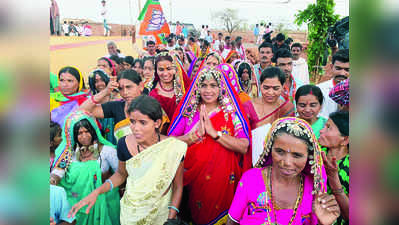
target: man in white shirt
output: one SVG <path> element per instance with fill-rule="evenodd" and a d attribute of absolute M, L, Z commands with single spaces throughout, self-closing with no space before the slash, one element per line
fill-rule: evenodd
<path fill-rule="evenodd" d="M 241 36 L 237 36 L 235 40 L 236 44 L 236 50 L 238 53 L 241 60 L 246 60 L 246 56 L 245 49 L 242 43 L 242 38 Z"/>
<path fill-rule="evenodd" d="M 299 43 L 295 43 L 291 45 L 291 50 L 293 57 L 293 65 L 292 74 L 296 79 L 300 79 L 303 83 L 305 85 L 310 83 L 309 78 L 308 66 L 307 62 L 304 58 L 300 57 L 303 48 L 301 44 Z"/>
<path fill-rule="evenodd" d="M 62 25 L 62 29 L 64 33 L 65 36 L 69 36 L 69 26 L 67 22 L 68 21 L 64 21 L 64 24 Z"/>
<path fill-rule="evenodd" d="M 172 50 L 176 47 L 175 44 L 175 40 L 173 36 L 171 37 L 169 37 L 167 41 L 168 43 L 166 47 L 166 48 L 168 51 Z"/>
<path fill-rule="evenodd" d="M 333 78 L 317 85 L 321 90 L 324 96 L 324 100 L 321 111 L 319 115 L 328 118 L 330 113 L 337 111 L 338 107 L 337 103 L 329 97 L 329 93 L 334 86 L 340 82 L 349 78 L 349 70 L 350 66 L 349 61 L 349 49 L 343 49 L 336 52 L 332 58 L 332 70 Z"/>
<path fill-rule="evenodd" d="M 223 34 L 219 32 L 218 35 L 218 39 L 216 39 L 213 45 L 213 49 L 216 51 L 220 50 L 219 49 L 219 47 L 220 43 L 221 43 L 223 42 L 222 37 L 223 39 Z"/>
<path fill-rule="evenodd" d="M 108 41 L 107 43 L 107 47 L 109 55 L 105 56 L 109 58 L 110 57 L 113 55 L 115 55 L 119 57 L 119 58 L 123 58 L 126 56 L 121 53 L 118 53 L 117 51 L 117 47 L 115 42 L 113 41 Z"/>
<path fill-rule="evenodd" d="M 202 25 L 202 28 L 200 33 L 200 37 L 198 38 L 202 39 L 206 39 L 205 38 L 207 34 L 205 27 L 205 25 Z"/>
<path fill-rule="evenodd" d="M 101 1 L 102 4 L 101 15 L 103 18 L 104 34 L 104 36 L 110 36 L 111 29 L 110 28 L 108 24 L 107 23 L 107 16 L 106 1 L 104 0 Z"/>

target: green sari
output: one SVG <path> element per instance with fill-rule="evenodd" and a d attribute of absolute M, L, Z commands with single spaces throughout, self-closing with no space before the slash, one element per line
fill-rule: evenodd
<path fill-rule="evenodd" d="M 320 136 L 320 132 L 324 127 L 325 125 L 328 120 L 328 119 L 325 118 L 320 116 L 316 122 L 311 125 L 313 126 L 311 126 L 315 135 L 318 140 Z"/>
<path fill-rule="evenodd" d="M 74 147 L 76 143 L 74 139 L 73 130 L 75 124 L 84 119 L 87 119 L 96 132 L 99 143 L 115 148 L 116 147 L 103 138 L 99 129 L 95 121 L 87 112 L 80 111 L 76 111 L 71 113 L 66 117 L 62 133 L 62 141 L 55 151 L 55 157 L 51 173 L 61 177 L 60 185 L 65 189 L 69 203 L 73 205 L 88 195 L 97 188 L 102 185 L 102 173 L 100 165 L 97 160 L 91 160 L 83 162 L 72 160 Z M 120 207 L 118 187 L 109 192 L 99 197 L 88 215 L 85 213 L 86 207 L 79 210 L 76 216 L 77 225 L 119 225 Z"/>
<path fill-rule="evenodd" d="M 88 195 L 94 190 L 102 185 L 101 169 L 97 160 L 89 160 L 91 161 L 82 162 L 76 161 L 72 162 L 65 176 L 61 181 L 59 185 L 63 187 L 67 194 L 67 199 L 71 206 L 77 203 Z M 119 224 L 119 215 L 120 211 L 119 202 L 119 193 L 117 188 L 114 188 L 113 190 L 102 195 L 99 195 L 95 204 L 87 215 L 85 212 L 87 206 L 79 210 L 76 216 L 77 225 L 115 225 Z"/>

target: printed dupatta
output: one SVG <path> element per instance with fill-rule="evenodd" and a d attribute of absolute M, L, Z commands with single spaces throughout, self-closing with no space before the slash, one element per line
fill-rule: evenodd
<path fill-rule="evenodd" d="M 281 118 L 273 122 L 272 126 L 265 139 L 264 150 L 260 156 L 258 161 L 255 165 L 256 168 L 262 168 L 272 164 L 272 159 L 271 155 L 272 147 L 276 133 L 282 128 L 286 127 L 287 131 L 293 135 L 301 135 L 307 137 L 310 143 L 313 144 L 308 148 L 314 154 L 309 154 L 309 159 L 302 173 L 306 175 L 312 175 L 313 179 L 313 189 L 312 194 L 316 194 L 320 191 L 325 193 L 327 190 L 327 176 L 324 167 L 323 160 L 321 154 L 321 148 L 311 126 L 305 121 L 301 119 L 294 117 L 284 117 L 286 118 Z"/>
<path fill-rule="evenodd" d="M 72 154 L 74 150 L 74 147 L 76 143 L 76 140 L 74 140 L 73 131 L 75 124 L 84 119 L 87 119 L 93 128 L 94 128 L 97 135 L 98 142 L 104 145 L 107 145 L 115 148 L 115 146 L 104 138 L 103 138 L 99 129 L 95 121 L 90 114 L 84 111 L 76 111 L 71 113 L 66 117 L 62 132 L 62 141 L 55 151 L 55 156 L 54 161 L 51 167 L 51 170 L 57 169 L 58 170 L 66 170 L 70 164 L 72 159 Z"/>
<path fill-rule="evenodd" d="M 173 117 L 173 119 L 168 131 L 168 136 L 171 135 L 181 121 L 182 121 L 183 117 L 189 117 L 191 120 L 198 108 L 198 96 L 200 85 L 200 78 L 202 74 L 207 71 L 217 71 L 220 77 L 221 96 L 222 108 L 225 113 L 235 113 L 242 124 L 242 128 L 244 132 L 247 139 L 251 142 L 251 134 L 250 129 L 249 122 L 245 114 L 242 106 L 237 93 L 227 77 L 221 70 L 217 68 L 213 70 L 208 67 L 204 67 L 196 74 L 190 86 L 182 100 L 181 100 Z M 251 150 L 250 147 L 248 151 L 244 158 L 243 167 L 244 171 L 252 167 Z"/>

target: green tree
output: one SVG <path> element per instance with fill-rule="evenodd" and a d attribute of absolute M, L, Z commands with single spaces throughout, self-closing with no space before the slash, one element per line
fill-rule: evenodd
<path fill-rule="evenodd" d="M 328 47 L 326 43 L 327 33 L 328 28 L 336 23 L 339 17 L 339 15 L 334 14 L 334 7 L 335 5 L 334 0 L 317 0 L 315 4 L 309 4 L 305 10 L 300 10 L 298 14 L 295 15 L 296 18 L 295 23 L 300 26 L 304 23 L 306 23 L 308 27 L 308 42 L 309 42 L 307 50 L 308 61 L 309 69 L 311 74 L 316 80 L 320 76 L 322 71 L 320 68 L 322 58 L 325 51 Z"/>
<path fill-rule="evenodd" d="M 238 16 L 238 10 L 236 9 L 231 9 L 227 8 L 227 9 L 213 13 L 212 17 L 216 19 L 225 29 L 230 35 L 235 31 L 239 29 L 241 24 L 247 20 L 241 19 Z"/>

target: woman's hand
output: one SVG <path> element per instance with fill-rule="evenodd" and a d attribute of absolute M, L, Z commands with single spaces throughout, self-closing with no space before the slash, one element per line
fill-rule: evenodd
<path fill-rule="evenodd" d="M 86 197 L 74 205 L 69 212 L 68 215 L 69 218 L 74 217 L 75 217 L 76 213 L 83 207 L 87 205 L 88 206 L 85 212 L 87 214 L 89 214 L 91 208 L 92 208 L 96 201 L 99 194 L 95 191 L 94 191 L 91 193 Z"/>
<path fill-rule="evenodd" d="M 316 215 L 320 224 L 325 225 L 330 225 L 334 223 L 339 216 L 340 214 L 340 208 L 334 196 L 333 195 L 329 195 L 326 193 L 318 193 L 313 201 L 313 211 Z"/>
<path fill-rule="evenodd" d="M 339 169 L 337 164 L 336 157 L 333 157 L 330 159 L 329 160 L 325 153 L 326 152 L 322 152 L 322 156 L 325 168 L 328 178 L 332 178 L 336 176 L 338 176 L 338 171 Z"/>
<path fill-rule="evenodd" d="M 213 138 L 216 138 L 217 136 L 217 132 L 214 128 L 210 120 L 208 113 L 206 111 L 206 107 L 205 105 L 201 105 L 201 109 L 202 115 L 201 120 L 203 121 L 204 129 L 205 127 L 205 132 Z"/>

